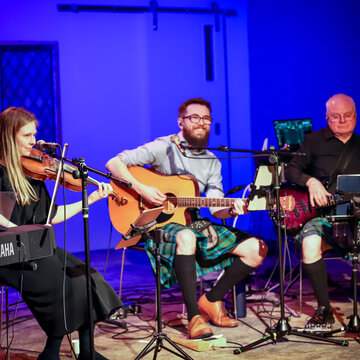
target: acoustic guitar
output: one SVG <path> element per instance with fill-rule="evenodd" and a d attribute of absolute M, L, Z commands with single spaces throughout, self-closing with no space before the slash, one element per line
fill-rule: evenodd
<path fill-rule="evenodd" d="M 156 220 L 161 226 L 171 222 L 187 225 L 191 222 L 190 216 L 186 209 L 198 207 L 231 207 L 236 199 L 228 198 L 208 198 L 199 196 L 199 189 L 197 181 L 194 177 L 187 175 L 166 175 L 142 167 L 132 166 L 128 168 L 132 175 L 146 185 L 156 187 L 168 197 L 163 205 L 164 209 Z M 154 208 L 154 206 L 145 201 L 136 191 L 111 181 L 112 186 L 117 195 L 118 202 L 108 201 L 111 221 L 116 230 L 124 235 L 130 227 L 144 210 Z"/>

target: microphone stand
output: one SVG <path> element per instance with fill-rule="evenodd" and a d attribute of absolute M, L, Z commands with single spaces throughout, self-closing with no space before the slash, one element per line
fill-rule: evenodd
<path fill-rule="evenodd" d="M 88 170 L 89 170 L 118 182 L 130 188 L 132 184 L 127 181 L 120 179 L 112 177 L 111 174 L 106 175 L 103 173 L 87 166 L 84 161 L 84 158 L 79 158 L 79 160 L 73 159 L 70 163 L 77 164 L 79 173 L 77 175 L 74 171 L 73 176 L 79 175 L 82 181 L 82 208 L 84 228 L 85 257 L 86 273 L 87 297 L 88 313 L 90 326 L 89 330 L 90 350 L 91 360 L 95 360 L 94 339 L 94 333 L 93 308 L 91 288 L 90 257 L 89 234 L 89 225 L 88 221 L 89 215 L 89 211 L 87 190 L 88 178 Z"/>
<path fill-rule="evenodd" d="M 89 327 L 90 360 L 95 360 L 94 337 L 93 303 L 92 301 L 91 284 L 90 259 L 89 230 L 89 224 L 88 220 L 89 216 L 89 211 L 87 187 L 88 181 L 88 171 L 90 170 L 109 179 L 110 179 L 128 187 L 132 186 L 130 182 L 120 179 L 114 177 L 109 174 L 105 174 L 99 171 L 89 167 L 85 163 L 84 158 L 75 159 L 71 160 L 64 158 L 65 150 L 68 146 L 68 144 L 65 145 L 63 154 L 60 156 L 56 154 L 55 150 L 50 152 L 52 157 L 60 159 L 60 165 L 58 171 L 57 185 L 60 179 L 60 174 L 62 170 L 64 160 L 77 166 L 78 170 L 73 170 L 72 176 L 76 179 L 81 178 L 82 188 L 82 208 L 84 231 L 85 260 L 86 276 L 87 302 L 88 311 Z M 48 217 L 50 218 L 52 212 L 53 204 Z"/>
<path fill-rule="evenodd" d="M 84 229 L 85 254 L 86 276 L 87 299 L 89 322 L 90 326 L 89 327 L 90 354 L 90 359 L 95 360 L 94 339 L 94 328 L 93 313 L 92 309 L 93 309 L 92 297 L 91 288 L 90 265 L 90 258 L 89 235 L 89 231 L 88 216 L 89 210 L 88 206 L 87 185 L 88 170 L 86 166 L 83 158 L 79 158 L 78 168 L 81 180 L 82 180 L 82 209 Z"/>
<path fill-rule="evenodd" d="M 277 246 L 279 267 L 280 287 L 280 318 L 275 327 L 265 329 L 268 335 L 264 335 L 262 338 L 247 345 L 238 348 L 233 351 L 234 354 L 240 354 L 266 341 L 271 340 L 275 343 L 279 339 L 285 337 L 285 335 L 294 335 L 326 342 L 342 346 L 348 346 L 348 341 L 335 340 L 328 338 L 324 335 L 316 335 L 292 330 L 287 317 L 285 317 L 284 286 L 284 273 L 283 264 L 282 241 L 282 232 L 281 221 L 283 214 L 280 207 L 272 216 L 275 221 L 277 229 Z M 305 156 L 305 153 L 283 151 L 274 149 L 262 151 L 239 149 L 230 149 L 227 147 L 221 146 L 217 148 L 184 146 L 179 145 L 186 149 L 197 150 L 215 150 L 229 152 L 241 152 L 253 153 L 254 156 L 261 155 L 265 155 L 269 157 L 269 162 L 274 165 L 274 186 L 272 190 L 275 196 L 269 192 L 268 195 L 270 198 L 270 203 L 280 204 L 280 178 L 279 169 L 282 165 L 279 160 L 281 156 Z M 270 211 L 274 213 L 274 206 L 271 206 Z"/>
<path fill-rule="evenodd" d="M 285 315 L 284 290 L 284 272 L 283 265 L 282 242 L 282 229 L 281 224 L 282 212 L 280 208 L 277 210 L 275 215 L 277 231 L 277 246 L 279 267 L 280 287 L 280 319 L 274 328 L 267 328 L 266 331 L 270 335 L 265 335 L 260 339 L 245 346 L 242 346 L 235 350 L 234 349 L 234 354 L 240 354 L 266 341 L 271 340 L 275 343 L 278 339 L 282 338 L 286 335 L 293 335 L 322 341 L 331 343 L 342 346 L 349 346 L 347 341 L 336 340 L 327 338 L 321 335 L 317 335 L 300 332 L 291 329 L 288 319 Z M 275 169 L 274 174 L 274 180 L 275 204 L 280 204 L 280 186 L 279 163 L 279 153 L 274 150 L 270 155 L 269 159 L 270 163 L 274 164 Z M 274 211 L 273 206 L 270 211 Z"/>
<path fill-rule="evenodd" d="M 225 146 L 220 145 L 219 147 L 197 147 L 190 145 L 187 146 L 180 143 L 179 146 L 184 149 L 195 150 L 208 150 L 212 151 L 231 152 L 250 153 L 254 154 L 251 156 L 256 156 L 265 155 L 269 157 L 274 153 L 281 157 L 281 156 L 285 157 L 296 156 L 306 156 L 306 154 L 305 153 L 297 152 L 293 152 L 289 151 L 272 149 L 270 150 L 261 150 L 241 149 L 229 148 Z"/>
<path fill-rule="evenodd" d="M 95 169 L 88 166 L 86 166 L 87 170 L 95 173 L 101 176 L 114 181 L 115 182 L 119 184 L 127 187 L 131 189 L 132 185 L 129 181 L 115 177 L 110 173 L 105 174 L 105 173 Z M 80 160 L 75 158 L 71 160 L 59 155 L 55 152 L 51 152 L 50 155 L 54 158 L 60 159 L 61 161 L 65 161 L 74 165 L 78 168 Z M 79 173 L 76 173 L 76 169 L 72 174 L 75 179 L 76 179 L 80 178 Z"/>
<path fill-rule="evenodd" d="M 358 298 L 357 292 L 358 272 L 359 257 L 360 241 L 360 198 L 358 194 L 354 194 L 353 198 L 351 202 L 351 207 L 354 218 L 353 231 L 353 236 L 352 249 L 349 254 L 349 258 L 352 262 L 352 275 L 353 297 L 353 313 L 350 317 L 349 323 L 346 328 L 346 331 L 352 333 L 357 333 L 359 336 L 360 328 L 360 319 L 358 315 L 358 310 L 357 306 Z"/>

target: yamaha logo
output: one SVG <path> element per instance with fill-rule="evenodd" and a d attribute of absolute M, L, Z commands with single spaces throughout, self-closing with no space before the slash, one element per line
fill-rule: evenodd
<path fill-rule="evenodd" d="M 13 243 L 11 242 L 7 243 L 1 243 L 0 246 L 0 257 L 4 257 L 13 256 L 15 255 L 14 250 Z"/>

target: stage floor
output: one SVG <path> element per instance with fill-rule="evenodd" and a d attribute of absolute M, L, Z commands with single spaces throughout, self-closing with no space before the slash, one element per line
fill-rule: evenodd
<path fill-rule="evenodd" d="M 226 339 L 227 347 L 198 352 L 182 346 L 184 351 L 194 359 L 224 359 L 240 357 L 248 359 L 343 359 L 357 359 L 360 351 L 360 345 L 356 334 L 341 332 L 335 334 L 330 338 L 349 342 L 349 347 L 334 345 L 326 342 L 290 335 L 279 338 L 276 344 L 271 341 L 265 342 L 240 355 L 232 354 L 235 349 L 263 338 L 267 328 L 278 323 L 280 308 L 262 300 L 272 300 L 279 301 L 277 273 L 269 280 L 270 275 L 276 263 L 277 257 L 271 250 L 270 254 L 264 263 L 251 278 L 246 288 L 253 290 L 268 288 L 268 292 L 262 292 L 251 295 L 248 299 L 254 299 L 256 302 L 247 302 L 247 316 L 239 320 L 239 327 L 228 329 L 212 327 L 216 335 L 221 335 Z M 152 339 L 156 324 L 155 317 L 155 282 L 146 253 L 128 249 L 125 254 L 125 262 L 121 294 L 122 300 L 135 308 L 142 308 L 139 314 L 128 313 L 124 321 L 127 329 L 113 324 L 99 323 L 95 330 L 95 348 L 109 359 L 135 359 L 145 346 Z M 24 304 L 19 304 L 16 317 L 10 328 L 11 346 L 11 359 L 36 359 L 44 344 L 46 337 Z M 336 319 L 335 330 L 349 323 L 347 317 L 351 315 L 353 310 L 352 297 L 353 293 L 350 284 L 352 265 L 342 260 L 328 260 L 330 294 Z M 162 292 L 163 331 L 170 337 L 185 338 L 187 321 L 178 287 Z M 302 315 L 299 311 L 299 284 L 298 280 L 288 289 L 285 298 L 285 314 L 291 318 L 289 323 L 292 329 L 302 328 L 314 310 L 315 305 L 308 281 L 303 279 L 303 304 Z M 106 262 L 107 268 L 104 276 L 117 292 L 119 292 L 122 250 L 111 250 L 108 256 L 106 251 L 95 251 L 91 253 L 91 264 L 103 274 Z M 62 345 L 63 359 L 71 357 L 69 343 L 65 337 Z M 178 357 L 165 349 L 158 354 L 158 359 L 174 359 Z M 203 284 L 205 288 L 210 286 L 217 274 L 211 274 L 204 279 Z M 12 290 L 9 301 L 16 301 L 19 295 Z M 6 345 L 4 322 L 2 328 L 2 345 Z M 294 278 L 298 273 L 296 267 L 291 277 Z M 153 352 L 144 357 L 153 358 Z M 76 339 L 78 334 L 74 333 L 71 339 Z M 5 358 L 4 348 L 0 355 Z M 173 347 L 164 342 L 168 349 Z M 82 258 L 84 254 L 75 254 Z M 285 281 L 286 288 L 290 281 Z M 118 325 L 125 325 L 122 321 Z M 10 317 L 14 316 L 13 310 Z M 293 265 L 296 259 L 292 259 Z"/>

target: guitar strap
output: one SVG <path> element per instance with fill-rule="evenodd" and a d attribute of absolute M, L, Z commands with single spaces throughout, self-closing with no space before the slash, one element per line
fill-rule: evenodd
<path fill-rule="evenodd" d="M 356 136 L 352 136 L 348 142 L 345 145 L 342 152 L 337 161 L 335 166 L 332 171 L 329 177 L 329 182 L 327 186 L 327 190 L 331 193 L 335 193 L 336 188 L 337 184 L 337 177 L 339 174 L 343 174 L 350 162 L 350 161 L 355 154 L 356 152 Z"/>

